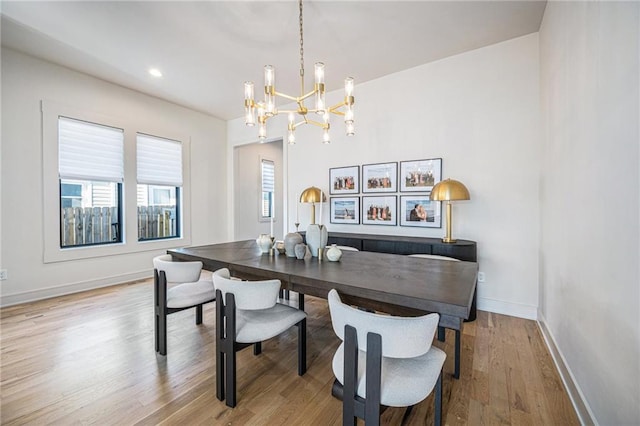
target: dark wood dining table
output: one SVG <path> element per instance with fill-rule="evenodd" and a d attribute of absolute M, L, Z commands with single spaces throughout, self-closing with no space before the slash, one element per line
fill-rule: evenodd
<path fill-rule="evenodd" d="M 299 308 L 304 310 L 304 294 L 326 299 L 329 291 L 335 288 L 346 303 L 398 316 L 415 316 L 433 312 L 440 314 L 439 326 L 455 330 L 455 366 L 454 377 L 458 378 L 460 370 L 460 334 L 464 320 L 468 318 L 476 285 L 478 266 L 475 262 L 452 262 L 444 260 L 418 258 L 386 253 L 344 251 L 340 261 L 332 262 L 308 255 L 302 260 L 280 254 L 262 253 L 254 240 L 248 240 L 168 250 L 174 259 L 185 261 L 202 261 L 204 269 L 212 271 L 222 268 L 228 268 L 232 275 L 244 279 L 281 279 L 283 289 L 299 293 Z"/>

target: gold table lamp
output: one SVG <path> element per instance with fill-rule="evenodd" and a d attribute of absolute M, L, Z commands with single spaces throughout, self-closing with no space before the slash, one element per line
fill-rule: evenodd
<path fill-rule="evenodd" d="M 306 189 L 301 193 L 299 201 L 303 203 L 311 203 L 311 220 L 310 224 L 315 224 L 315 203 L 322 202 L 326 202 L 326 195 L 318 188 L 313 186 Z"/>
<path fill-rule="evenodd" d="M 451 201 L 462 200 L 470 200 L 470 195 L 468 189 L 460 181 L 449 179 L 441 181 L 434 186 L 430 195 L 430 200 L 441 201 L 446 201 L 446 236 L 441 240 L 445 243 L 454 243 L 457 241 L 451 237 L 452 217 L 452 212 Z"/>

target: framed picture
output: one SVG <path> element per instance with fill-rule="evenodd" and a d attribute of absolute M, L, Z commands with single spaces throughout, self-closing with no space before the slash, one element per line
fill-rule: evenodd
<path fill-rule="evenodd" d="M 397 192 L 397 172 L 398 162 L 393 162 L 391 163 L 368 164 L 362 166 L 362 171 L 363 193 Z"/>
<path fill-rule="evenodd" d="M 408 161 L 404 161 L 400 162 L 400 192 L 420 192 L 431 191 L 434 185 L 442 180 L 442 158 L 431 159 Z"/>
<path fill-rule="evenodd" d="M 441 202 L 437 201 L 431 201 L 428 195 L 416 195 L 400 196 L 400 226 L 426 227 L 441 228 Z"/>
<path fill-rule="evenodd" d="M 360 224 L 360 197 L 330 197 L 330 223 L 343 224 Z"/>
<path fill-rule="evenodd" d="M 379 225 L 388 225 L 393 226 L 397 225 L 397 196 L 362 196 L 362 224 Z"/>
<path fill-rule="evenodd" d="M 352 167 L 331 168 L 329 169 L 330 185 L 330 195 L 343 194 L 357 194 L 360 192 L 359 187 L 359 166 L 350 166 Z"/>

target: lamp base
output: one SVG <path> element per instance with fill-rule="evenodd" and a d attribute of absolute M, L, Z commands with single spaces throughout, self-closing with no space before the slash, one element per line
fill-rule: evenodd
<path fill-rule="evenodd" d="M 457 240 L 452 238 L 444 237 L 443 239 L 442 237 L 442 242 L 445 243 L 456 243 L 457 241 Z"/>

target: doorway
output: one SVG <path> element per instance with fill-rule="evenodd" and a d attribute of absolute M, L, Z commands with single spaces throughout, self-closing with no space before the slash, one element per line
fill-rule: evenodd
<path fill-rule="evenodd" d="M 271 221 L 269 217 L 263 217 L 264 206 L 262 170 L 263 161 L 268 162 L 273 162 L 274 167 L 273 202 L 274 211 L 273 234 L 276 240 L 282 240 L 283 236 L 284 189 L 283 180 L 283 144 L 281 139 L 266 143 L 256 143 L 234 147 L 234 240 L 256 239 L 262 233 L 270 234 L 271 228 Z"/>

